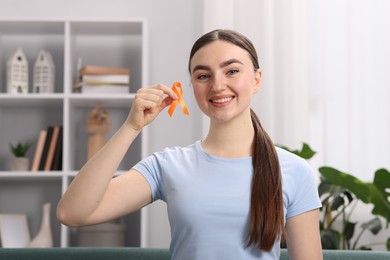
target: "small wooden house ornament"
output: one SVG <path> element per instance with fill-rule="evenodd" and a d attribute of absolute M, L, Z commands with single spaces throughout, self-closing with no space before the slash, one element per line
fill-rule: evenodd
<path fill-rule="evenodd" d="M 90 134 L 88 138 L 88 149 L 87 156 L 88 160 L 98 151 L 106 144 L 105 135 L 109 132 L 110 128 L 110 123 L 109 110 L 103 107 L 104 106 L 100 103 L 91 110 L 86 123 L 86 132 Z"/>
<path fill-rule="evenodd" d="M 33 93 L 54 93 L 54 86 L 55 68 L 51 54 L 47 51 L 41 50 L 38 54 L 37 58 L 34 65 L 33 86 Z"/>
<path fill-rule="evenodd" d="M 28 62 L 24 53 L 22 49 L 18 48 L 8 60 L 7 63 L 7 92 L 12 94 L 21 93 L 28 93 Z"/>

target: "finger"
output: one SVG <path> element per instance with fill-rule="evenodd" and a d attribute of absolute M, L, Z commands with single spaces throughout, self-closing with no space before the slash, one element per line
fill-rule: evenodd
<path fill-rule="evenodd" d="M 162 99 L 163 95 L 163 92 L 160 90 L 156 91 L 154 92 L 156 93 L 147 92 L 149 93 L 138 93 L 136 96 L 137 99 L 151 101 L 151 102 L 160 103 Z"/>
<path fill-rule="evenodd" d="M 172 98 L 173 100 L 177 100 L 178 98 L 178 97 L 174 91 L 173 92 L 172 88 L 169 88 L 168 86 L 161 84 L 157 84 L 159 85 L 154 86 L 158 89 L 162 90 L 164 93 L 165 94 Z"/>
<path fill-rule="evenodd" d="M 143 87 L 139 89 L 138 88 L 137 93 L 149 94 L 160 95 L 162 95 L 160 96 L 164 95 L 164 93 L 162 89 L 155 87 Z"/>
<path fill-rule="evenodd" d="M 160 105 L 160 109 L 159 107 L 160 111 L 161 111 L 166 107 L 170 105 L 171 105 L 171 103 L 176 99 L 174 99 L 169 96 L 164 99 L 162 101 Z"/>
<path fill-rule="evenodd" d="M 146 100 L 142 100 L 142 101 L 135 102 L 135 107 L 136 105 L 137 110 L 141 111 L 153 109 L 153 108 L 155 109 L 159 107 L 158 103 L 157 103 L 153 101 Z"/>

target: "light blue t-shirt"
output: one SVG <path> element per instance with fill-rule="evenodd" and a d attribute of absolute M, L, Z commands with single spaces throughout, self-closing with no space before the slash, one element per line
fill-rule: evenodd
<path fill-rule="evenodd" d="M 171 229 L 171 243 L 170 248 L 172 259 L 200 260 L 211 259 L 237 260 L 262 259 L 279 259 L 280 253 L 280 242 L 276 242 L 271 252 L 264 252 L 254 247 L 247 247 L 246 243 L 248 235 L 250 214 L 250 200 L 252 173 L 252 157 L 231 159 L 214 156 L 206 153 L 201 146 L 201 142 L 197 141 L 192 146 L 168 148 L 153 154 L 133 167 L 144 176 L 151 187 L 153 200 L 162 200 L 166 202 Z M 316 185 L 311 168 L 304 159 L 277 147 L 278 155 L 281 167 L 282 177 L 284 209 L 285 218 L 289 218 L 308 211 L 321 207 Z"/>

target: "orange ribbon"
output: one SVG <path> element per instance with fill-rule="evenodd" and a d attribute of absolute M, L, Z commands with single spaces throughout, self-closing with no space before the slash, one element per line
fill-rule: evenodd
<path fill-rule="evenodd" d="M 174 82 L 172 88 L 172 89 L 178 97 L 178 99 L 173 101 L 171 104 L 169 109 L 168 112 L 168 113 L 171 117 L 178 103 L 181 106 L 184 114 L 189 115 L 189 113 L 185 103 L 182 98 L 182 87 L 180 82 Z"/>

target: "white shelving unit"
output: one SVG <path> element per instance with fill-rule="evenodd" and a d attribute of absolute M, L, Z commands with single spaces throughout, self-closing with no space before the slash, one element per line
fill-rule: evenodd
<path fill-rule="evenodd" d="M 32 19 L 0 20 L 0 213 L 27 214 L 32 237 L 37 233 L 40 226 L 42 205 L 46 202 L 52 202 L 51 218 L 54 246 L 66 247 L 78 245 L 70 229 L 60 224 L 55 218 L 55 208 L 61 196 L 77 172 L 86 161 L 87 147 L 87 135 L 85 131 L 85 123 L 90 110 L 100 102 L 110 111 L 111 129 L 106 139 L 110 138 L 126 118 L 133 100 L 135 91 L 140 87 L 147 84 L 147 34 L 146 21 L 142 19 L 116 20 L 68 20 L 64 19 L 39 21 Z M 11 158 L 8 144 L 20 141 L 28 141 L 34 143 L 27 155 L 32 162 L 39 131 L 51 125 L 63 125 L 63 170 L 54 172 L 10 172 L 7 164 Z M 82 64 L 123 67 L 128 67 L 131 71 L 131 90 L 129 94 L 90 95 L 72 92 L 72 86 L 76 79 L 77 65 L 81 59 Z M 18 46 L 22 48 L 29 62 L 29 94 L 6 94 L 6 62 Z M 54 94 L 32 94 L 32 75 L 35 59 L 41 49 L 49 51 L 52 55 L 56 69 Z M 142 242 L 142 228 L 146 228 L 140 211 L 123 218 L 127 227 L 126 246 L 140 246 Z M 137 139 L 119 168 L 118 174 L 127 169 L 146 155 L 145 130 Z"/>

